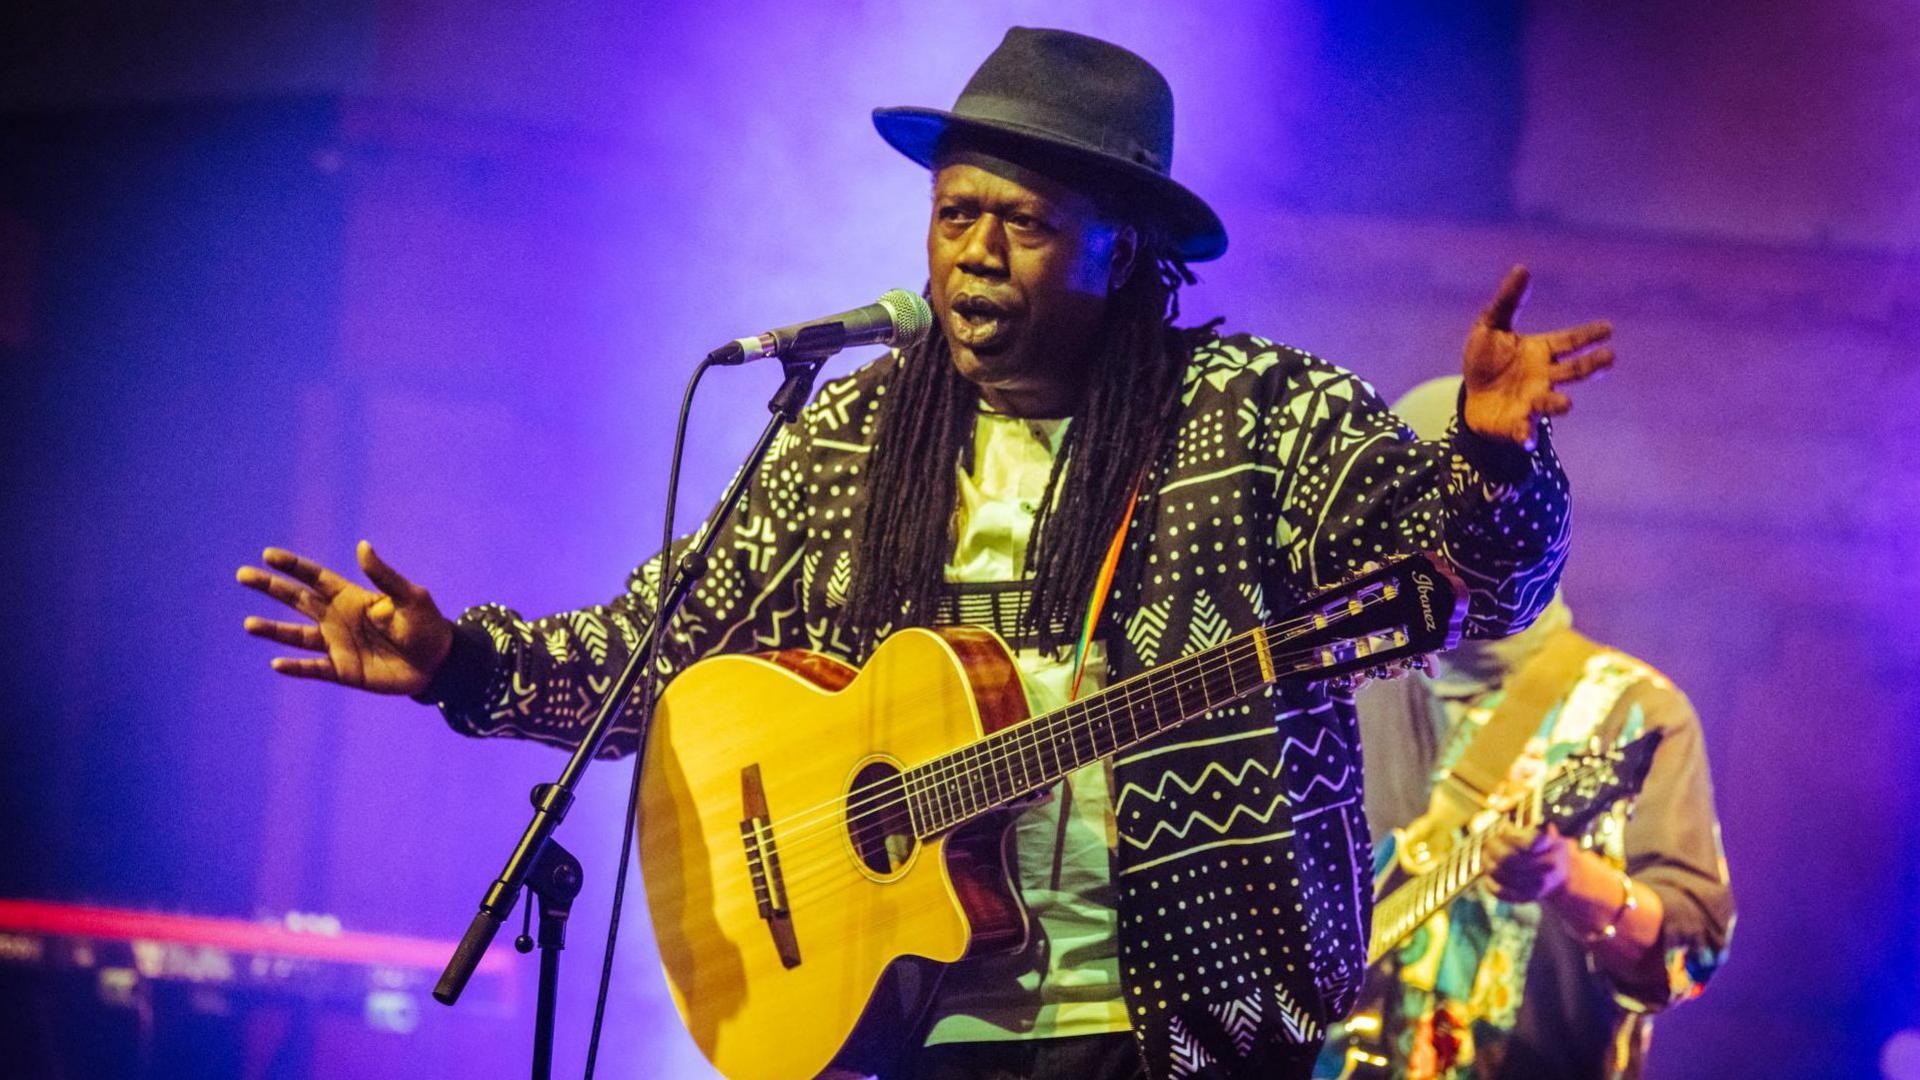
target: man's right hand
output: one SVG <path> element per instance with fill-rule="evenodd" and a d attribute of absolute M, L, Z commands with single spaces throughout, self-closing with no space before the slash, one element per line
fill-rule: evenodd
<path fill-rule="evenodd" d="M 376 555 L 364 540 L 357 547 L 358 564 L 379 592 L 362 588 L 329 569 L 286 550 L 267 548 L 261 560 L 283 578 L 256 566 L 242 566 L 235 575 L 241 584 L 270 596 L 305 618 L 299 622 L 282 622 L 249 615 L 243 626 L 249 634 L 322 655 L 307 657 L 275 657 L 271 668 L 290 677 L 317 679 L 385 694 L 417 694 L 426 689 L 451 649 L 453 626 L 440 612 L 426 589 L 407 580 Z"/>

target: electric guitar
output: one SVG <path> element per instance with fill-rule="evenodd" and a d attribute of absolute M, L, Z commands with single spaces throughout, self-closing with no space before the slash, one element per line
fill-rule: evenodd
<path fill-rule="evenodd" d="M 1599 816 L 1623 801 L 1636 797 L 1644 783 L 1661 735 L 1652 731 L 1614 749 L 1591 748 L 1565 759 L 1524 800 L 1502 812 L 1482 812 L 1444 853 L 1428 859 L 1416 873 L 1406 874 L 1391 839 L 1375 848 L 1375 901 L 1368 957 L 1371 973 L 1361 1004 L 1345 1023 L 1347 1049 L 1341 1080 L 1388 1066 L 1387 1048 L 1378 1039 L 1382 1029 L 1381 1000 L 1393 981 L 1379 965 L 1437 912 L 1445 908 L 1486 874 L 1485 843 L 1503 820 L 1531 833 L 1552 823 L 1564 836 L 1580 836 Z"/>
<path fill-rule="evenodd" d="M 655 934 L 674 1001 L 694 1041 L 718 1071 L 735 1078 L 814 1076 L 877 1037 L 906 1035 L 913 1013 L 896 1005 L 931 967 L 1023 944 L 1028 918 L 1003 855 L 1006 831 L 1021 802 L 1041 794 L 1066 775 L 1281 680 L 1328 680 L 1408 662 L 1457 642 L 1467 591 L 1440 558 L 1422 555 L 1403 559 L 1317 597 L 1280 622 L 1242 632 L 1206 650 L 1133 676 L 1048 714 L 1030 717 L 1013 654 L 998 636 L 980 628 L 908 629 L 887 638 L 862 669 L 804 650 L 711 658 L 686 668 L 662 693 L 648 737 L 638 816 L 640 866 Z"/>

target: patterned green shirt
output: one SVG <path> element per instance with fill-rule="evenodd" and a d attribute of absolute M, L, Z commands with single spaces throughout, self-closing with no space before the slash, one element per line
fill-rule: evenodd
<path fill-rule="evenodd" d="M 1604 650 L 1589 659 L 1580 678 L 1551 708 L 1509 772 L 1509 782 L 1530 788 L 1593 738 L 1615 746 L 1654 730 L 1662 739 L 1631 818 L 1621 808 L 1601 816 L 1582 842 L 1659 894 L 1665 913 L 1660 939 L 1668 985 L 1660 988 L 1619 988 L 1590 961 L 1583 944 L 1535 903 L 1504 903 L 1477 885 L 1421 927 L 1384 965 L 1396 976 L 1382 1012 L 1391 1068 L 1377 1074 L 1421 1080 L 1479 1080 L 1497 1077 L 1637 1077 L 1641 1072 L 1656 1010 L 1698 995 L 1725 957 L 1733 923 L 1733 908 L 1698 720 L 1685 696 L 1656 670 L 1621 652 Z M 1423 812 L 1430 783 L 1454 765 L 1505 696 L 1499 685 L 1459 700 L 1440 696 L 1432 680 L 1418 678 L 1364 688 L 1358 696 L 1365 744 L 1369 819 L 1380 832 L 1404 825 Z M 1337 1038 L 1323 1059 L 1324 1074 L 1341 1048 Z"/>

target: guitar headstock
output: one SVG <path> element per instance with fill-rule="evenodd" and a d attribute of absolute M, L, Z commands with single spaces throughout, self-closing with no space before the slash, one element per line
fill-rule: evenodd
<path fill-rule="evenodd" d="M 1458 642 L 1467 607 L 1467 589 L 1448 564 L 1436 554 L 1420 554 L 1402 558 L 1315 596 L 1268 630 L 1272 647 L 1284 657 L 1283 673 L 1318 678 L 1335 678 L 1362 672 L 1385 676 L 1423 665 L 1425 655 L 1451 648 Z"/>
<path fill-rule="evenodd" d="M 1661 736 L 1659 732 L 1648 732 L 1622 746 L 1610 749 L 1592 749 L 1573 755 L 1560 765 L 1542 791 L 1542 819 L 1557 826 L 1562 834 L 1572 836 L 1585 831 L 1592 821 L 1620 800 L 1637 795 L 1645 781 Z"/>

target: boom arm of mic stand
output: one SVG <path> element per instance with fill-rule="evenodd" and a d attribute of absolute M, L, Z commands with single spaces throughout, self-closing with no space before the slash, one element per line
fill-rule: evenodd
<path fill-rule="evenodd" d="M 659 628 L 670 623 L 701 574 L 719 533 L 718 528 L 702 528 L 691 549 L 676 565 L 664 599 L 664 614 L 647 627 L 557 781 L 534 788 L 535 814 L 498 878 L 486 892 L 475 916 L 433 990 L 434 999 L 451 1006 L 458 1000 L 499 928 L 510 914 L 536 859 L 572 804 L 577 783 L 618 720 L 643 673 L 650 669 L 659 644 Z M 724 520 L 742 497 L 781 428 L 795 419 L 812 392 L 813 383 L 827 355 L 783 356 L 785 380 L 768 405 L 773 414 L 744 465 L 726 489 L 714 522 Z M 636 741 L 636 756 L 645 753 L 645 727 L 653 704 L 649 699 Z"/>

